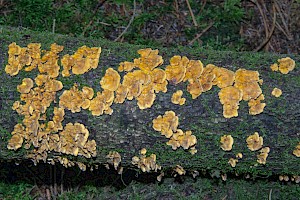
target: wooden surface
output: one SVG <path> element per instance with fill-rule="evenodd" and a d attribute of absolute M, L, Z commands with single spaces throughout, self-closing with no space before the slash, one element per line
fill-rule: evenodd
<path fill-rule="evenodd" d="M 128 101 L 122 104 L 113 104 L 111 109 L 115 110 L 112 115 L 92 116 L 90 112 L 85 110 L 74 114 L 67 110 L 63 124 L 70 122 L 79 122 L 84 124 L 90 132 L 90 139 L 95 139 L 97 143 L 97 157 L 92 159 L 74 158 L 68 157 L 75 160 L 80 160 L 86 163 L 106 163 L 105 155 L 112 150 L 118 151 L 122 157 L 122 166 L 132 166 L 130 162 L 132 157 L 142 148 L 146 148 L 148 152 L 157 154 L 157 162 L 165 169 L 181 164 L 186 169 L 228 172 L 261 176 L 282 175 L 280 174 L 300 175 L 299 169 L 300 159 L 291 154 L 300 139 L 300 59 L 300 55 L 288 55 L 296 61 L 296 69 L 286 75 L 269 70 L 270 65 L 286 55 L 280 55 L 248 52 L 238 53 L 225 51 L 221 52 L 199 48 L 178 47 L 173 49 L 159 48 L 159 54 L 163 56 L 164 62 L 162 69 L 169 63 L 169 58 L 174 55 L 184 55 L 191 59 L 200 59 L 205 65 L 211 63 L 234 71 L 240 68 L 259 71 L 263 83 L 261 87 L 265 96 L 266 107 L 263 113 L 255 116 L 249 115 L 247 102 L 242 101 L 239 110 L 239 116 L 235 118 L 225 119 L 222 113 L 222 106 L 218 98 L 219 87 L 214 86 L 212 90 L 204 93 L 195 100 L 186 92 L 186 83 L 181 83 L 176 86 L 169 84 L 167 93 L 158 93 L 154 105 L 149 109 L 139 110 L 136 100 Z M 137 50 L 146 47 L 85 38 L 75 38 L 47 33 L 39 33 L 26 30 L 19 30 L 7 27 L 1 27 L 2 33 L 0 37 L 0 73 L 1 77 L 0 104 L 0 160 L 24 160 L 28 150 L 21 149 L 15 152 L 6 148 L 7 142 L 15 124 L 22 119 L 11 107 L 14 101 L 19 99 L 19 94 L 16 90 L 16 86 L 21 83 L 23 77 L 35 77 L 36 73 L 27 73 L 23 72 L 12 78 L 3 71 L 7 61 L 7 47 L 12 41 L 23 47 L 32 42 L 42 42 L 42 49 L 48 49 L 51 43 L 55 42 L 66 47 L 61 55 L 72 52 L 82 45 L 103 47 L 98 68 L 80 76 L 73 76 L 69 78 L 58 77 L 64 84 L 64 89 L 69 89 L 75 82 L 82 86 L 87 85 L 99 91 L 100 87 L 99 82 L 108 66 L 117 69 L 119 63 L 123 61 L 130 61 L 138 57 Z M 179 128 L 183 130 L 191 130 L 198 140 L 196 147 L 198 151 L 194 156 L 180 148 L 175 151 L 165 144 L 168 140 L 152 128 L 152 120 L 168 110 L 173 110 L 179 118 Z M 251 152 L 246 145 L 246 138 L 257 131 L 264 139 L 264 146 L 268 146 L 271 150 L 266 165 L 261 165 L 256 162 L 256 156 L 259 152 Z M 234 140 L 233 150 L 225 153 L 220 147 L 220 137 L 225 134 L 231 134 Z M 182 89 L 187 100 L 183 106 L 175 105 L 170 102 L 171 96 L 177 89 Z M 240 152 L 245 156 L 240 160 L 234 169 L 228 163 L 229 158 Z M 279 98 L 272 97 L 271 92 L 275 86 L 283 90 L 283 95 Z M 50 152 L 49 157 L 54 156 Z"/>

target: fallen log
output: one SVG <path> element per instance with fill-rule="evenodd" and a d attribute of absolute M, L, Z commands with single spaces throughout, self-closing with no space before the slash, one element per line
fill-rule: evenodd
<path fill-rule="evenodd" d="M 78 122 L 85 125 L 89 132 L 89 139 L 95 139 L 97 146 L 97 156 L 89 159 L 78 156 L 65 155 L 58 153 L 49 152 L 47 157 L 64 156 L 71 160 L 83 162 L 90 165 L 107 163 L 106 155 L 111 151 L 118 151 L 122 158 L 121 166 L 134 167 L 131 163 L 133 156 L 138 156 L 141 149 L 146 148 L 148 152 L 156 154 L 157 163 L 164 169 L 169 169 L 179 165 L 185 169 L 227 173 L 247 174 L 266 177 L 286 174 L 291 175 L 299 175 L 299 159 L 292 153 L 299 142 L 300 108 L 299 100 L 300 88 L 300 71 L 299 67 L 300 55 L 290 55 L 296 62 L 296 68 L 288 74 L 282 74 L 271 70 L 270 65 L 286 55 L 264 53 L 216 51 L 200 48 L 177 47 L 179 48 L 159 48 L 159 54 L 164 58 L 164 63 L 160 68 L 164 69 L 168 64 L 171 57 L 175 55 L 186 56 L 190 59 L 201 60 L 205 66 L 210 63 L 234 71 L 241 68 L 258 71 L 263 82 L 261 87 L 265 98 L 266 107 L 262 113 L 257 115 L 249 115 L 247 102 L 241 100 L 238 117 L 230 118 L 224 118 L 223 111 L 218 95 L 220 89 L 214 86 L 210 91 L 203 93 L 196 99 L 192 99 L 190 94 L 186 90 L 186 83 L 168 84 L 168 91 L 164 93 L 158 93 L 152 107 L 147 109 L 140 110 L 136 100 L 127 100 L 122 104 L 112 104 L 113 111 L 112 115 L 93 116 L 87 109 L 77 113 L 72 113 L 66 109 L 63 124 Z M 99 82 L 109 67 L 117 70 L 120 62 L 131 61 L 139 56 L 137 50 L 147 47 L 112 42 L 98 39 L 65 36 L 57 34 L 45 33 L 39 33 L 32 31 L 7 27 L 1 27 L 0 44 L 1 87 L 0 104 L 0 161 L 13 160 L 18 162 L 27 159 L 28 150 L 21 148 L 15 151 L 6 148 L 15 124 L 21 121 L 22 117 L 12 110 L 13 103 L 21 97 L 17 90 L 17 85 L 21 84 L 23 78 L 29 77 L 34 78 L 38 72 L 27 73 L 23 71 L 12 77 L 5 73 L 4 69 L 7 63 L 8 55 L 8 44 L 15 42 L 22 47 L 32 42 L 42 43 L 42 49 L 48 49 L 51 43 L 56 43 L 65 47 L 62 55 L 72 53 L 83 45 L 94 47 L 101 47 L 102 51 L 98 67 L 84 74 L 57 78 L 64 84 L 64 89 L 57 93 L 57 97 L 61 95 L 63 91 L 71 88 L 75 82 L 79 87 L 86 86 L 92 87 L 96 91 L 101 91 Z M 197 139 L 196 149 L 199 151 L 194 155 L 181 148 L 174 150 L 165 143 L 169 140 L 152 128 L 152 120 L 170 110 L 174 111 L 179 118 L 179 128 L 185 131 L 190 130 Z M 256 131 L 264 138 L 263 146 L 271 149 L 265 165 L 257 163 L 258 151 L 250 151 L 247 146 L 246 139 Z M 232 151 L 223 151 L 220 147 L 220 137 L 230 134 L 234 139 Z M 171 103 L 172 94 L 179 89 L 183 90 L 186 101 L 182 106 Z M 232 167 L 228 162 L 230 158 L 235 158 L 237 153 L 243 153 L 243 158 L 238 161 L 236 167 Z M 280 98 L 276 98 L 270 94 L 275 87 L 282 89 L 283 93 Z M 50 111 L 57 104 L 51 104 Z"/>

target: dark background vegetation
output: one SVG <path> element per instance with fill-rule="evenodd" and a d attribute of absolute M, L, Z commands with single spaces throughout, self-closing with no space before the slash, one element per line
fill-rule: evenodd
<path fill-rule="evenodd" d="M 289 53 L 300 54 L 300 0 L 156 0 L 33 0 L 0 0 L 0 25 L 23 27 L 42 32 L 51 32 L 75 36 L 81 36 L 95 38 L 104 38 L 114 41 L 145 45 L 152 47 L 175 47 L 179 45 L 195 47 L 201 46 L 208 49 L 242 51 L 264 51 L 289 54 Z M 100 169 L 97 173 L 81 172 L 77 167 L 65 169 L 59 165 L 53 166 L 42 164 L 36 167 L 29 163 L 21 163 L 18 167 L 14 163 L 0 162 L 0 199 L 122 199 L 284 199 L 298 199 L 300 192 L 299 185 L 288 182 L 279 182 L 275 176 L 272 180 L 259 179 L 253 180 L 237 178 L 234 174 L 230 174 L 226 182 L 220 179 L 220 174 L 201 174 L 196 180 L 188 176 L 178 180 L 167 176 L 162 183 L 155 182 L 157 174 L 146 177 L 135 170 L 125 170 L 121 177 L 113 170 Z"/>
<path fill-rule="evenodd" d="M 264 50 L 279 53 L 300 53 L 300 0 L 294 0 L 179 0 L 0 0 L 0 24 L 5 25 L 27 27 L 34 30 L 43 31 L 52 31 L 56 33 L 67 34 L 76 36 L 80 35 L 97 38 L 106 38 L 110 40 L 155 46 L 174 46 L 181 45 L 204 46 L 217 50 L 254 51 Z"/>

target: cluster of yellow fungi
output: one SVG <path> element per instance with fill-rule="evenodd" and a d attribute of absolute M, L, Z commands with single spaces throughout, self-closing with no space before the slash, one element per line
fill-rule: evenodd
<path fill-rule="evenodd" d="M 236 167 L 237 162 L 238 164 L 238 159 L 232 158 L 230 158 L 228 162 L 231 166 L 231 167 L 235 168 L 233 167 Z"/>
<path fill-rule="evenodd" d="M 62 124 L 65 114 L 64 109 L 70 110 L 72 113 L 79 112 L 83 109 L 87 109 L 95 116 L 114 113 L 111 107 L 113 103 L 121 104 L 126 100 L 136 99 L 138 107 L 142 109 L 150 108 L 153 104 L 157 93 L 161 92 L 166 93 L 168 82 L 174 85 L 188 81 L 187 90 L 194 100 L 204 92 L 208 91 L 215 85 L 221 89 L 218 94 L 220 101 L 223 106 L 223 117 L 228 118 L 237 117 L 240 100 L 248 101 L 249 112 L 252 116 L 262 113 L 266 104 L 261 102 L 265 99 L 260 86 L 263 82 L 259 77 L 259 72 L 239 68 L 236 72 L 210 64 L 205 65 L 199 60 L 190 60 L 185 56 L 176 55 L 170 58 L 170 62 L 164 70 L 159 68 L 164 62 L 162 56 L 158 55 L 158 50 L 153 50 L 149 48 L 137 50 L 140 57 L 130 62 L 126 61 L 120 63 L 117 71 L 109 67 L 100 81 L 102 91 L 94 92 L 93 88 L 84 86 L 80 90 L 76 84 L 68 90 L 64 90 L 59 99 L 59 107 L 55 107 L 51 121 L 46 114 L 47 110 L 56 99 L 56 93 L 64 88 L 62 82 L 56 79 L 60 74 L 59 57 L 59 53 L 63 51 L 64 47 L 53 43 L 48 51 L 41 51 L 41 43 L 31 43 L 23 48 L 14 43 L 10 43 L 8 51 L 8 63 L 5 68 L 5 72 L 14 77 L 20 70 L 31 71 L 37 68 L 39 73 L 34 79 L 24 78 L 21 84 L 17 86 L 17 90 L 20 94 L 20 101 L 14 101 L 12 109 L 24 117 L 22 123 L 16 124 L 7 145 L 8 149 L 16 150 L 23 147 L 31 150 L 27 156 L 33 160 L 35 164 L 41 160 L 52 164 L 58 162 L 67 167 L 77 164 L 80 169 L 86 170 L 86 164 L 71 161 L 64 157 L 58 156 L 51 158 L 47 158 L 49 152 L 53 151 L 58 153 L 89 158 L 96 156 L 96 140 L 88 140 L 89 132 L 84 125 L 76 122 L 66 124 L 64 128 Z M 197 151 L 195 147 L 197 140 L 191 131 L 183 131 L 178 128 L 178 118 L 173 111 L 166 111 L 163 116 L 159 115 L 153 122 L 153 128 L 170 140 L 166 144 L 172 146 L 173 151 L 181 147 L 195 155 Z M 102 48 L 82 46 L 72 55 L 66 54 L 60 60 L 63 69 L 61 73 L 64 78 L 73 74 L 78 75 L 83 74 L 93 69 L 97 68 Z M 132 159 L 132 164 L 138 166 L 143 172 L 156 171 L 161 168 L 156 162 L 156 154 L 146 155 L 146 149 L 141 149 L 139 158 L 135 155 Z M 263 140 L 257 132 L 246 139 L 248 148 L 252 151 L 256 151 L 260 149 L 260 153 L 257 157 L 257 162 L 265 164 L 270 148 L 266 147 L 262 148 Z M 279 64 L 272 64 L 271 69 L 286 74 L 295 68 L 295 61 L 288 57 L 277 60 Z M 120 167 L 121 157 L 119 153 L 112 151 L 106 157 L 109 165 L 113 165 L 116 170 L 122 173 L 122 167 Z M 232 135 L 223 135 L 220 140 L 222 149 L 229 152 L 232 148 L 233 140 Z M 178 90 L 172 95 L 171 102 L 182 106 L 186 100 L 182 96 L 184 91 Z M 228 160 L 233 168 L 242 156 L 240 152 L 235 158 Z M 180 175 L 185 174 L 185 170 L 178 165 L 173 170 Z M 292 154 L 300 158 L 300 142 Z M 279 97 L 282 93 L 280 89 L 274 88 L 272 95 Z M 124 73 L 122 78 L 119 73 Z"/>
<path fill-rule="evenodd" d="M 300 141 L 294 150 L 293 149 L 293 153 L 296 157 L 300 157 Z"/>
<path fill-rule="evenodd" d="M 298 184 L 299 182 L 300 184 L 300 176 L 296 175 L 294 175 L 290 177 L 287 175 L 280 175 L 279 178 L 280 181 L 283 181 L 288 182 L 289 180 L 293 181 Z"/>
<path fill-rule="evenodd" d="M 260 154 L 257 155 L 257 162 L 261 164 L 266 164 L 266 159 L 268 156 L 269 151 L 270 153 L 270 148 L 268 147 L 261 148 L 263 147 L 263 138 L 260 136 L 259 136 L 258 132 L 256 132 L 252 135 L 248 136 L 247 140 L 246 138 L 247 145 L 249 149 L 249 150 L 254 151 L 260 150 Z"/>
<path fill-rule="evenodd" d="M 147 150 L 144 148 L 140 150 L 140 155 L 139 157 L 137 156 L 132 157 L 132 164 L 136 166 L 144 172 L 148 172 L 152 171 L 157 172 L 159 170 L 161 170 L 161 166 L 156 163 L 156 155 L 154 154 L 149 155 L 151 156 L 146 156 Z"/>
<path fill-rule="evenodd" d="M 40 50 L 41 44 L 37 43 L 32 43 L 23 48 L 12 42 L 9 46 L 8 54 L 9 58 L 5 70 L 9 75 L 13 76 L 17 75 L 20 70 L 30 71 L 37 68 L 39 72 L 33 81 L 31 78 L 24 78 L 21 84 L 17 86 L 17 90 L 20 94 L 20 101 L 15 101 L 12 107 L 18 114 L 24 117 L 21 123 L 16 124 L 12 132 L 12 136 L 7 145 L 8 149 L 16 150 L 22 147 L 30 150 L 27 157 L 33 160 L 35 164 L 41 160 L 52 163 L 54 160 L 61 163 L 65 166 L 73 166 L 76 164 L 84 170 L 83 164 L 79 162 L 72 162 L 63 157 L 48 158 L 48 153 L 52 151 L 67 155 L 82 156 L 88 158 L 96 156 L 96 144 L 95 140 L 88 140 L 89 132 L 82 123 L 68 123 L 64 128 L 62 124 L 65 114 L 64 107 L 74 112 L 78 112 L 82 108 L 88 107 L 89 102 L 93 95 L 93 89 L 84 87 L 81 93 L 77 91 L 75 85 L 70 95 L 67 91 L 63 93 L 59 107 L 54 107 L 53 116 L 51 120 L 46 114 L 47 110 L 56 99 L 56 93 L 64 88 L 62 82 L 55 79 L 59 76 L 60 66 L 58 65 L 59 57 L 59 53 L 63 50 L 63 46 L 52 44 L 49 51 L 44 51 Z M 98 64 L 101 48 L 89 48 L 85 46 L 80 48 L 74 55 L 73 62 L 71 66 L 74 74 L 77 74 L 76 68 L 80 68 L 79 63 L 83 60 L 92 68 L 96 68 Z"/>
<path fill-rule="evenodd" d="M 295 68 L 295 61 L 289 57 L 284 57 L 286 58 L 277 59 L 278 63 L 275 63 L 270 66 L 271 70 L 274 71 L 278 71 L 278 70 L 283 74 L 287 74 Z"/>
<path fill-rule="evenodd" d="M 192 135 L 192 133 L 190 130 L 185 132 L 184 133 L 181 129 L 177 129 L 177 128 L 179 124 L 178 116 L 176 116 L 175 112 L 171 111 L 166 111 L 164 115 L 163 116 L 159 115 L 156 119 L 153 120 L 153 129 L 157 131 L 161 132 L 161 134 L 170 139 L 166 144 L 172 146 L 172 149 L 175 150 L 180 147 L 183 147 L 186 151 L 188 148 L 191 154 L 195 154 L 197 151 L 195 147 L 195 146 L 197 142 L 196 136 Z"/>

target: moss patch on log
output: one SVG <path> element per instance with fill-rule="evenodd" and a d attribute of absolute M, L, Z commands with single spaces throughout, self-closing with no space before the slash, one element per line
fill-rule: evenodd
<path fill-rule="evenodd" d="M 278 59 L 287 56 L 274 54 L 245 52 L 241 53 L 225 51 L 224 52 L 209 50 L 202 48 L 177 47 L 179 48 L 160 48 L 159 50 L 165 61 L 163 68 L 168 64 L 168 60 L 174 55 L 186 56 L 190 59 L 201 60 L 205 65 L 211 63 L 234 71 L 240 68 L 260 71 L 260 76 L 264 81 L 262 88 L 267 106 L 262 114 L 255 116 L 248 115 L 247 103 L 242 102 L 239 109 L 239 114 L 238 118 L 225 119 L 222 114 L 222 106 L 218 99 L 219 89 L 215 88 L 193 100 L 186 91 L 183 82 L 176 86 L 168 86 L 168 94 L 158 94 L 153 107 L 149 109 L 141 110 L 137 107 L 135 100 L 112 106 L 114 112 L 112 116 L 104 115 L 95 118 L 89 112 L 85 111 L 76 114 L 66 111 L 65 123 L 72 122 L 84 123 L 89 130 L 92 138 L 97 141 L 97 158 L 92 160 L 81 159 L 87 163 L 106 163 L 105 156 L 112 150 L 118 150 L 122 157 L 122 166 L 130 166 L 131 159 L 143 146 L 157 155 L 157 162 L 163 167 L 169 168 L 178 164 L 187 169 L 193 169 L 213 171 L 221 171 L 227 173 L 251 174 L 255 176 L 268 176 L 284 174 L 299 175 L 299 159 L 291 154 L 293 150 L 299 141 L 299 125 L 300 107 L 299 103 L 300 85 L 300 56 L 290 55 L 296 62 L 297 66 L 295 70 L 286 75 L 271 71 L 269 67 Z M 60 77 L 65 89 L 70 89 L 76 82 L 80 87 L 89 86 L 99 91 L 100 87 L 99 82 L 109 67 L 116 69 L 121 61 L 130 61 L 138 57 L 137 50 L 147 47 L 90 38 L 77 38 L 45 32 L 40 33 L 29 30 L 0 26 L 0 66 L 1 86 L 0 105 L 1 109 L 0 114 L 0 159 L 23 159 L 26 151 L 22 149 L 16 152 L 7 150 L 6 145 L 14 125 L 22 120 L 11 108 L 13 102 L 19 98 L 16 88 L 23 78 L 28 77 L 33 78 L 37 74 L 22 72 L 16 77 L 11 77 L 5 74 L 4 69 L 7 62 L 7 48 L 10 43 L 15 42 L 22 47 L 32 42 L 41 42 L 43 49 L 47 49 L 54 42 L 65 47 L 63 54 L 71 54 L 79 47 L 84 45 L 101 47 L 102 51 L 98 68 L 80 76 L 76 75 L 66 78 Z M 168 140 L 152 129 L 152 120 L 168 110 L 174 110 L 179 117 L 181 127 L 185 130 L 191 130 L 198 140 L 197 147 L 199 153 L 192 155 L 181 149 L 174 151 L 164 143 Z M 269 146 L 271 150 L 266 165 L 259 165 L 256 161 L 256 153 L 248 150 L 245 141 L 247 137 L 257 131 L 264 139 L 264 146 Z M 235 141 L 232 152 L 223 152 L 219 146 L 220 137 L 225 134 L 231 134 Z M 175 105 L 170 102 L 171 96 L 177 89 L 183 89 L 186 102 L 183 106 Z M 241 151 L 245 157 L 233 169 L 228 163 L 228 159 Z M 274 98 L 270 93 L 275 86 L 283 89 L 283 95 L 279 98 Z"/>

